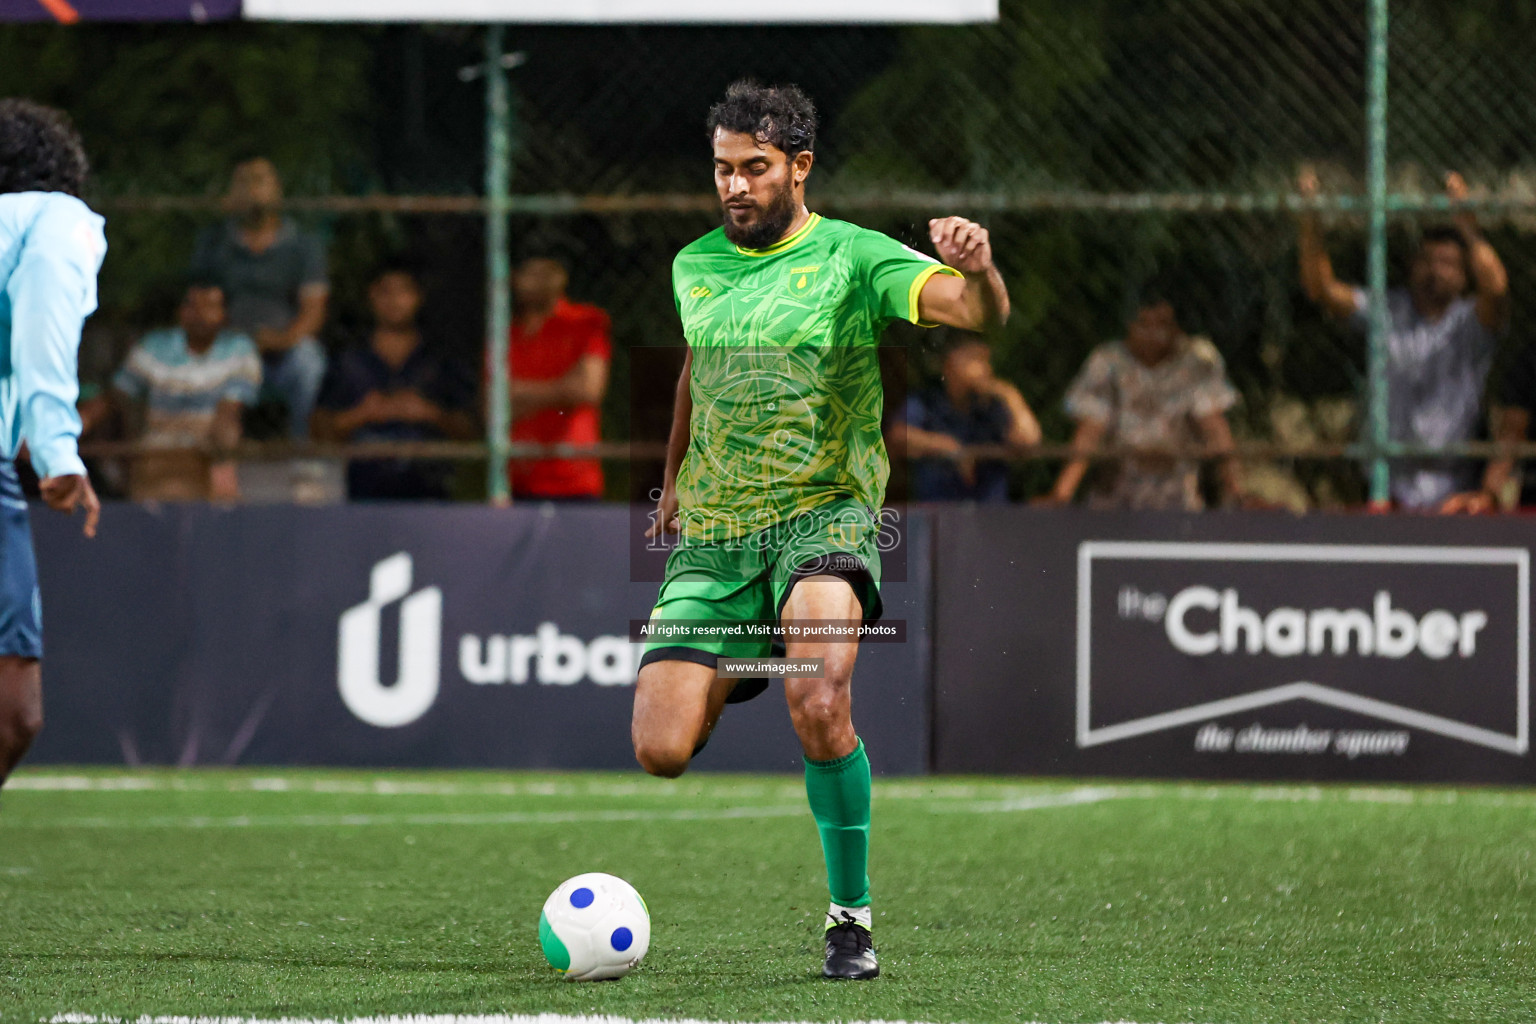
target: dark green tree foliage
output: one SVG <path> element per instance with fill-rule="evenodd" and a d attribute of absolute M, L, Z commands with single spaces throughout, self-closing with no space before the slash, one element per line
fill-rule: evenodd
<path fill-rule="evenodd" d="M 0 27 L 0 95 L 24 96 L 68 110 L 85 138 L 94 166 L 89 199 L 134 195 L 219 195 L 235 161 L 257 154 L 272 157 L 292 194 L 327 193 L 367 178 L 371 52 L 363 34 L 329 29 L 251 26 L 155 26 L 89 26 L 65 30 L 50 26 Z M 178 290 L 197 228 L 209 215 L 117 211 L 109 219 L 110 266 L 102 279 L 103 319 L 133 321 L 163 310 Z"/>
<path fill-rule="evenodd" d="M 1215 339 L 1246 399 L 1243 415 L 1260 435 L 1273 397 L 1355 395 L 1365 360 L 1361 339 L 1324 323 L 1296 288 L 1293 216 L 1274 208 L 1303 160 L 1318 163 L 1327 193 L 1358 195 L 1364 190 L 1366 25 L 1365 0 L 1004 0 L 997 25 L 923 28 L 518 27 L 508 43 L 528 56 L 512 76 L 517 124 L 515 192 L 549 194 L 708 193 L 709 169 L 702 114 L 727 83 L 742 74 L 805 85 L 824 113 L 812 203 L 926 249 L 926 217 L 957 212 L 988 221 L 1017 309 L 1000 343 L 999 367 L 1022 386 L 1054 439 L 1067 436 L 1061 394 L 1092 345 L 1119 334 L 1134 297 L 1148 280 L 1171 286 L 1188 326 Z M 482 83 L 458 81 L 457 69 L 480 59 L 480 33 L 470 27 L 101 26 L 0 28 L 0 95 L 26 95 L 70 110 L 99 169 L 93 197 L 220 194 L 234 160 L 259 151 L 275 158 L 292 194 L 396 192 L 478 193 L 481 180 Z M 1437 194 L 1440 174 L 1454 166 L 1487 195 L 1536 195 L 1531 156 L 1536 136 L 1536 62 L 1529 59 L 1536 0 L 1460 4 L 1392 0 L 1389 176 L 1394 193 Z M 573 294 L 614 313 L 617 381 L 629 375 L 628 349 L 679 341 L 666 275 L 675 250 L 718 222 L 711 212 L 516 217 L 514 237 L 559 241 L 573 259 Z M 366 215 L 311 220 L 330 236 L 340 326 L 357 323 L 363 279 L 380 254 L 404 250 L 423 263 L 430 297 L 426 314 L 468 359 L 482 343 L 481 236 L 476 218 Z M 201 214 L 112 210 L 101 322 L 143 327 L 168 313 Z M 1516 340 L 1528 335 L 1522 297 L 1536 290 L 1532 221 L 1525 213 L 1484 219 L 1513 276 Z M 1349 212 L 1331 218 L 1330 239 L 1341 278 L 1364 279 L 1363 217 Z M 1395 216 L 1391 250 L 1395 272 L 1431 215 Z M 648 416 L 616 386 L 607 426 L 618 437 Z M 895 209 L 856 201 L 910 190 L 951 196 Z M 642 391 L 669 394 L 670 363 Z M 1173 197 L 1176 209 L 1148 210 L 1148 196 Z M 970 196 L 1010 196 L 1007 213 Z M 913 332 L 918 356 L 937 339 Z"/>
<path fill-rule="evenodd" d="M 839 189 L 934 189 L 1028 197 L 1032 211 L 988 216 L 1019 310 L 1002 341 L 1004 362 L 1062 435 L 1059 395 L 1092 344 L 1115 335 L 1143 282 L 1173 280 L 1186 325 L 1216 339 L 1255 416 L 1276 392 L 1314 396 L 1355 392 L 1363 370 L 1363 345 L 1319 318 L 1295 286 L 1293 219 L 1285 213 L 1246 212 L 1288 192 L 1300 162 L 1319 163 L 1330 191 L 1359 195 L 1365 187 L 1367 4 L 1356 0 L 1004 0 L 999 24 L 966 29 L 920 28 L 903 31 L 898 57 L 850 102 L 834 133 L 862 140 L 839 169 Z M 1536 67 L 1525 44 L 1536 25 L 1536 3 L 1524 0 L 1472 5 L 1396 0 L 1391 4 L 1389 188 L 1434 196 L 1445 169 L 1459 168 L 1486 190 L 1530 193 L 1531 139 L 1536 138 Z M 1345 216 L 1334 221 L 1336 264 L 1342 277 L 1363 280 L 1363 217 Z M 1521 224 L 1487 217 L 1491 236 L 1521 280 Z M 1422 216 L 1396 218 L 1392 238 L 1394 277 L 1411 250 Z M 1188 198 L 1198 212 L 1144 213 L 1140 200 L 1146 193 Z"/>
<path fill-rule="evenodd" d="M 1289 300 L 1289 287 L 1266 289 L 1266 281 L 1290 279 L 1290 229 L 1284 218 L 1202 214 L 1153 214 L 1139 208 L 1135 193 L 1272 194 L 1285 189 L 1299 159 L 1358 162 L 1363 155 L 1363 6 L 1338 0 L 1149 2 L 1145 0 L 1005 0 L 999 24 L 972 29 L 909 29 L 898 58 L 850 104 L 836 130 L 865 140 L 841 171 L 838 184 L 851 191 L 872 186 L 1031 196 L 1035 211 L 990 215 L 1000 261 L 1014 284 L 1017 314 L 1002 340 L 1002 364 L 1024 384 L 1058 437 L 1067 428 L 1058 406 L 1063 389 L 1093 344 L 1117 335 L 1138 291 L 1148 280 L 1171 281 L 1188 327 L 1215 336 L 1247 391 L 1268 385 L 1275 369 L 1263 360 L 1264 303 Z M 1334 388 L 1350 386 L 1348 372 L 1335 374 Z M 1119 197 L 1113 211 L 1091 197 Z"/>

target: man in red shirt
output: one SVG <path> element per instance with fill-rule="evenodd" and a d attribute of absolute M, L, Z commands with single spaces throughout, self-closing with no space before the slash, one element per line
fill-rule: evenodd
<path fill-rule="evenodd" d="M 600 405 L 607 388 L 611 350 L 609 315 L 599 308 L 566 300 L 567 270 L 558 260 L 541 256 L 523 260 L 511 275 L 515 317 L 510 338 L 510 390 L 513 415 L 512 440 L 518 442 L 593 444 L 600 440 Z M 602 497 L 604 485 L 601 463 L 594 459 L 511 460 L 508 469 L 515 499 L 593 499 Z"/>

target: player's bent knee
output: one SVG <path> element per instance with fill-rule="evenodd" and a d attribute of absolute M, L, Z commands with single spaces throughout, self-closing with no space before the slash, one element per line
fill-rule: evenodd
<path fill-rule="evenodd" d="M 665 778 L 675 778 L 681 776 L 687 769 L 693 751 L 691 747 L 684 747 L 674 743 L 658 742 L 636 738 L 634 745 L 636 760 L 648 774 Z"/>
<path fill-rule="evenodd" d="M 23 756 L 42 729 L 43 717 L 39 664 L 36 659 L 13 656 L 0 656 L 0 777 L 4 776 Z"/>
<path fill-rule="evenodd" d="M 841 727 L 850 720 L 850 710 L 847 701 L 832 693 L 818 692 L 800 697 L 791 704 L 791 714 L 798 731 L 824 732 Z"/>
<path fill-rule="evenodd" d="M 25 709 L 18 715 L 18 731 L 25 739 L 29 745 L 42 731 L 44 720 L 41 708 L 37 707 Z"/>
<path fill-rule="evenodd" d="M 31 702 L 17 702 L 0 706 L 0 776 L 4 775 L 26 752 L 43 728 L 42 708 Z"/>

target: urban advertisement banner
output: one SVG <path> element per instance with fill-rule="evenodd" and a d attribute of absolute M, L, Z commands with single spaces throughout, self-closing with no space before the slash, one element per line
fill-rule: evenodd
<path fill-rule="evenodd" d="M 950 512 L 939 520 L 936 652 L 936 765 L 940 770 L 1223 777 L 1531 781 L 1529 676 L 1531 524 L 1520 521 L 1213 515 L 1200 517 L 1097 514 L 1063 511 Z"/>
<path fill-rule="evenodd" d="M 240 0 L 0 0 L 0 22 L 31 21 L 51 21 L 67 24 L 84 21 L 209 21 L 236 18 L 240 13 Z"/>
<path fill-rule="evenodd" d="M 632 571 L 632 548 L 645 519 L 622 507 L 434 507 L 244 508 L 111 506 L 95 541 L 83 542 L 76 522 L 43 511 L 34 515 L 45 615 L 47 725 L 32 756 L 35 762 L 224 763 L 633 769 L 629 720 L 639 647 L 629 641 L 630 622 L 647 618 L 657 585 Z M 878 771 L 908 774 L 927 770 L 929 733 L 926 629 L 912 629 L 907 643 L 870 645 L 860 652 L 859 727 Z M 755 701 L 729 707 L 697 768 L 796 771 L 802 764 L 779 686 Z M 927 624 L 928 523 L 917 518 L 896 531 L 917 568 L 910 581 L 885 587 L 887 620 Z"/>

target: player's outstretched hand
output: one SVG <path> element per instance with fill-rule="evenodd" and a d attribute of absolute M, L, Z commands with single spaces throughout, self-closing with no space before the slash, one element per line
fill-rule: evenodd
<path fill-rule="evenodd" d="M 77 506 L 85 510 L 84 534 L 89 538 L 95 538 L 101 509 L 101 505 L 88 476 L 81 474 L 50 477 L 41 481 L 40 488 L 43 499 L 51 508 L 72 515 Z"/>
<path fill-rule="evenodd" d="M 961 217 L 953 216 L 945 218 L 934 219 L 929 222 L 931 240 L 941 261 L 964 274 L 977 274 L 986 272 L 992 265 L 992 253 L 988 231 L 980 225 Z"/>

